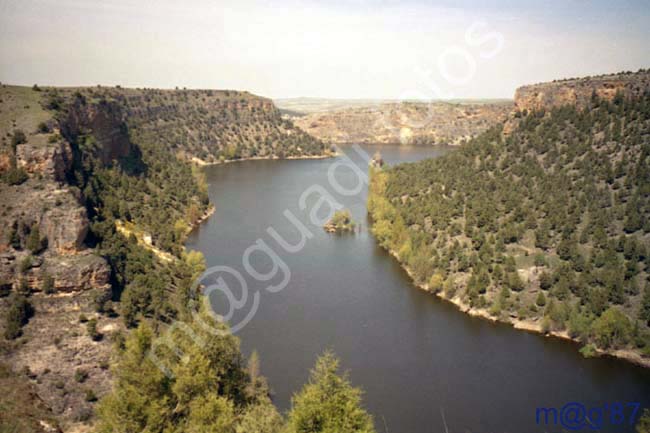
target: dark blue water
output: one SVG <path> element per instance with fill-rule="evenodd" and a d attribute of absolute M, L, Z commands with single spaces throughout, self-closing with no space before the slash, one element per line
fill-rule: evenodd
<path fill-rule="evenodd" d="M 242 324 L 248 312 L 253 316 L 238 332 L 246 355 L 256 348 L 260 355 L 262 369 L 275 393 L 274 401 L 282 411 L 289 409 L 291 397 L 305 382 L 316 357 L 328 348 L 336 352 L 354 384 L 364 388 L 366 408 L 373 414 L 378 432 L 520 433 L 569 431 L 560 425 L 538 426 L 535 417 L 536 407 L 560 407 L 573 400 L 591 407 L 614 402 L 638 402 L 650 408 L 650 372 L 619 360 L 582 358 L 574 344 L 516 330 L 508 326 L 469 317 L 456 308 L 415 288 L 396 262 L 377 245 L 367 228 L 365 203 L 368 188 L 349 196 L 340 195 L 328 178 L 328 171 L 337 160 L 299 160 L 295 161 L 251 161 L 212 167 L 206 170 L 216 213 L 189 237 L 187 246 L 204 252 L 208 266 L 226 265 L 238 271 L 246 282 L 248 296 L 231 320 L 233 327 Z M 319 185 L 350 210 L 361 227 L 358 233 L 340 236 L 325 233 L 320 226 L 311 223 L 309 214 L 321 195 L 312 194 L 302 210 L 298 198 L 312 185 Z M 370 155 L 379 149 L 387 163 L 413 161 L 446 153 L 446 149 L 391 146 L 363 146 Z M 312 235 L 299 252 L 286 252 L 266 230 L 272 228 L 289 243 L 298 243 L 301 231 L 282 214 L 289 209 Z M 258 273 L 270 275 L 270 281 L 259 281 L 242 265 L 244 252 L 258 241 L 278 255 L 274 263 L 285 263 L 290 275 L 280 266 L 275 270 L 267 252 L 252 252 L 248 261 Z M 349 192 L 357 185 L 357 173 L 344 164 L 336 166 L 335 180 Z M 608 418 L 599 432 L 633 432 L 631 425 L 612 425 Z M 368 163 L 348 146 L 343 150 L 366 173 Z M 238 300 L 242 295 L 235 277 L 225 275 L 225 280 Z M 223 296 L 213 299 L 219 313 L 226 314 L 230 305 Z M 275 293 L 267 290 L 269 285 L 284 287 Z M 260 306 L 253 309 L 256 292 Z"/>

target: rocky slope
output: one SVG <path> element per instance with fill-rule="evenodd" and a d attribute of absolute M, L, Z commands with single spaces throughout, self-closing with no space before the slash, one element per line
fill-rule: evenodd
<path fill-rule="evenodd" d="M 618 93 L 625 98 L 642 96 L 650 87 L 650 71 L 639 71 L 635 73 L 628 72 L 590 77 L 568 79 L 523 86 L 517 89 L 515 95 L 515 110 L 522 111 L 538 110 L 543 108 L 548 109 L 568 104 L 574 105 L 578 108 L 586 108 L 594 96 L 606 100 L 612 100 Z"/>
<path fill-rule="evenodd" d="M 24 416 L 14 419 L 28 424 L 18 426 L 18 431 L 56 431 L 55 417 L 67 428 L 80 423 L 89 418 L 93 398 L 89 390 L 100 394 L 108 388 L 108 372 L 99 365 L 107 365 L 111 348 L 110 340 L 93 341 L 78 317 L 100 317 L 96 310 L 97 300 L 110 298 L 110 269 L 108 263 L 85 243 L 90 224 L 82 193 L 68 182 L 73 165 L 74 153 L 70 142 L 63 137 L 53 114 L 41 107 L 43 92 L 27 88 L 3 87 L 0 93 L 0 131 L 3 137 L 0 152 L 7 163 L 1 171 L 0 194 L 0 314 L 1 319 L 0 356 L 8 368 L 21 373 L 15 379 L 15 400 L 24 402 L 20 409 Z M 16 339 L 5 338 L 9 322 L 5 319 L 14 306 L 16 293 L 26 295 L 34 314 Z M 121 328 L 115 318 L 105 317 L 99 322 L 110 331 Z M 87 376 L 74 378 L 80 368 Z M 20 173 L 10 179 L 9 173 Z"/>
<path fill-rule="evenodd" d="M 0 285 L 0 361 L 18 375 L 26 395 L 34 391 L 33 407 L 22 431 L 32 431 L 36 425 L 48 432 L 52 414 L 65 431 L 88 431 L 95 400 L 110 389 L 111 377 L 108 368 L 113 342 L 124 331 L 123 302 L 113 304 L 123 290 L 129 297 L 127 308 L 130 319 L 150 314 L 175 315 L 168 292 L 188 277 L 182 255 L 182 240 L 189 227 L 210 210 L 205 187 L 186 161 L 219 162 L 242 158 L 312 157 L 325 155 L 325 146 L 281 118 L 272 101 L 243 92 L 96 88 L 30 88 L 3 85 L 0 89 Z M 149 247 L 167 257 L 166 263 L 154 264 L 159 258 L 133 240 L 123 238 L 117 229 L 120 220 L 148 235 Z M 169 281 L 154 282 L 168 290 L 153 292 L 154 277 L 164 275 Z M 139 274 L 148 281 L 133 288 L 127 285 Z M 145 265 L 155 276 L 138 268 Z"/>
<path fill-rule="evenodd" d="M 211 90 L 192 90 L 128 89 L 99 87 L 74 89 L 89 101 L 100 101 L 107 105 L 120 107 L 127 126 L 135 133 L 186 159 L 202 163 L 214 163 L 230 160 L 256 157 L 273 158 L 321 156 L 327 151 L 323 143 L 294 127 L 291 121 L 283 118 L 271 100 L 253 95 L 247 92 Z M 107 130 L 103 132 L 108 136 L 119 131 Z M 95 119 L 99 127 L 104 119 Z"/>
<path fill-rule="evenodd" d="M 413 144 L 435 144 L 456 145 L 484 131 L 491 126 L 504 120 L 512 108 L 512 104 L 508 102 L 477 104 L 435 102 L 427 103 L 404 102 L 373 105 L 368 107 L 356 107 L 324 112 L 317 112 L 294 118 L 295 124 L 308 133 L 326 142 L 335 144 L 350 143 L 390 143 Z"/>

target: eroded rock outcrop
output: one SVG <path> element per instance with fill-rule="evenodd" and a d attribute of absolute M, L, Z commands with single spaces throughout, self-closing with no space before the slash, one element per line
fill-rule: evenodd
<path fill-rule="evenodd" d="M 66 175 L 72 167 L 73 158 L 72 151 L 69 143 L 61 139 L 57 139 L 53 142 L 37 144 L 28 143 L 17 146 L 16 151 L 17 164 L 31 174 L 39 174 L 53 179 L 59 182 L 65 181 Z"/>
<path fill-rule="evenodd" d="M 103 99 L 96 103 L 87 101 L 85 97 L 77 96 L 67 110 L 67 114 L 60 123 L 63 136 L 71 142 L 77 142 L 80 136 L 91 134 L 95 142 L 92 146 L 85 147 L 84 151 L 89 151 L 101 160 L 103 164 L 108 164 L 115 160 L 129 156 L 134 149 L 129 139 L 128 130 L 123 110 L 119 103 Z"/>
<path fill-rule="evenodd" d="M 515 111 L 546 109 L 568 104 L 583 108 L 588 105 L 594 95 L 606 100 L 612 100 L 618 94 L 624 97 L 639 96 L 650 89 L 650 71 L 641 71 L 634 73 L 623 73 L 563 80 L 524 86 L 517 89 L 515 95 Z"/>
<path fill-rule="evenodd" d="M 482 132 L 505 119 L 512 108 L 512 104 L 508 102 L 489 104 L 456 104 L 441 102 L 422 103 L 405 102 L 380 104 L 375 106 L 340 109 L 334 111 L 318 112 L 294 118 L 296 125 L 308 133 L 332 144 L 359 143 L 441 144 L 448 145 L 456 145 Z"/>

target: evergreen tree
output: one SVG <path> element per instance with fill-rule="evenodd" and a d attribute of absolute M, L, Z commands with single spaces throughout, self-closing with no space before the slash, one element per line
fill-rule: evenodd
<path fill-rule="evenodd" d="M 292 408 L 289 413 L 287 432 L 292 433 L 370 433 L 375 431 L 371 417 L 361 406 L 361 391 L 351 386 L 346 375 L 338 375 L 339 361 L 331 352 L 327 352 L 317 359 L 314 369 L 311 372 L 308 384 L 292 398 Z"/>

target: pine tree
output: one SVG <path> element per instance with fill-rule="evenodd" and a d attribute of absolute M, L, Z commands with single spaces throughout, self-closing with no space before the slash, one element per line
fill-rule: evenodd
<path fill-rule="evenodd" d="M 288 419 L 288 433 L 315 433 L 319 432 L 356 433 L 371 433 L 375 431 L 373 425 L 371 416 L 361 407 L 361 391 L 350 384 L 347 375 L 338 376 L 339 361 L 330 351 L 319 357 L 314 368 L 311 372 L 309 382 L 292 399 L 292 407 Z"/>
<path fill-rule="evenodd" d="M 543 292 L 540 291 L 536 299 L 536 305 L 540 307 L 544 307 L 546 304 L 546 298 Z"/>
<path fill-rule="evenodd" d="M 640 309 L 639 314 L 639 318 L 650 326 L 650 284 L 646 286 L 644 295 L 642 300 Z"/>

